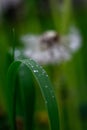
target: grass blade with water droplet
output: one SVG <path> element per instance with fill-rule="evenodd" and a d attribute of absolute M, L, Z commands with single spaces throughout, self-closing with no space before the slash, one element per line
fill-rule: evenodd
<path fill-rule="evenodd" d="M 14 93 L 13 93 L 15 89 L 13 88 L 12 83 L 14 76 L 16 76 L 16 72 L 17 72 L 21 64 L 23 64 L 28 67 L 31 71 L 37 82 L 38 83 L 41 90 L 41 92 L 42 94 L 47 107 L 48 113 L 50 124 L 50 126 L 51 130 L 59 130 L 59 117 L 58 108 L 56 100 L 52 86 L 49 80 L 48 76 L 42 67 L 40 66 L 34 61 L 30 59 L 26 59 L 22 60 L 18 60 L 12 63 L 9 69 L 7 77 L 7 80 L 8 86 L 6 87 L 10 87 L 10 93 L 8 96 L 8 88 L 7 89 L 7 93 L 8 99 L 10 102 L 8 105 L 9 121 L 10 119 L 11 126 L 13 130 L 14 128 L 13 112 L 12 110 L 13 96 Z"/>

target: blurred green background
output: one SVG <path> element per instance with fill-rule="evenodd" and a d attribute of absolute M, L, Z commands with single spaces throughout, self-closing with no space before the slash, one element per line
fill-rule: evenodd
<path fill-rule="evenodd" d="M 14 59 L 14 53 L 9 53 L 9 50 L 13 48 L 13 52 L 15 48 L 20 48 L 20 49 L 24 47 L 20 41 L 20 37 L 25 34 L 41 34 L 46 31 L 49 30 L 56 30 L 60 35 L 60 36 L 64 35 L 68 32 L 70 27 L 73 25 L 78 29 L 81 35 L 80 35 L 82 40 L 81 47 L 77 52 L 75 52 L 70 60 L 66 62 L 62 62 L 61 64 L 56 64 L 52 65 L 52 64 L 43 65 L 49 76 L 52 83 L 53 83 L 56 96 L 58 104 L 60 115 L 60 126 L 61 126 L 60 130 L 87 130 L 87 1 L 85 0 L 0 0 L 0 130 L 7 130 L 9 129 L 8 122 L 6 115 L 6 105 L 5 100 L 6 96 L 4 92 L 4 88 L 6 81 L 6 74 L 9 66 L 12 62 Z M 33 128 L 29 128 L 31 129 L 40 130 L 49 130 L 49 124 L 48 117 L 44 102 L 42 98 L 42 96 L 38 87 L 36 83 L 34 81 L 34 85 L 36 85 L 35 90 L 35 95 L 32 95 L 32 99 L 35 98 L 34 119 Z M 29 83 L 28 79 L 29 75 L 26 69 L 25 68 L 21 69 L 20 68 L 20 73 L 18 75 L 19 78 L 21 83 L 20 85 L 32 85 L 32 82 Z M 22 115 L 20 110 L 16 110 L 18 111 L 17 115 L 18 119 L 18 129 L 21 130 L 23 129 L 23 120 L 21 116 Z M 19 80 L 17 80 L 15 85 L 19 85 Z M 22 74 L 22 70 L 25 74 L 25 76 L 23 75 Z M 32 101 L 31 104 L 32 106 Z"/>

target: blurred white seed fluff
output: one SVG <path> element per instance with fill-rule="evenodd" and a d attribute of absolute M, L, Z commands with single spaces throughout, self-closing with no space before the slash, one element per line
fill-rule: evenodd
<path fill-rule="evenodd" d="M 69 33 L 67 35 L 63 36 L 60 37 L 56 31 L 50 30 L 46 32 L 41 35 L 38 35 L 28 34 L 21 37 L 21 41 L 24 43 L 25 47 L 23 51 L 24 55 L 33 59 L 39 63 L 42 64 L 53 64 L 60 63 L 64 61 L 66 61 L 70 59 L 71 59 L 73 53 L 78 50 L 81 46 L 81 37 L 79 32 L 75 27 L 71 27 Z"/>

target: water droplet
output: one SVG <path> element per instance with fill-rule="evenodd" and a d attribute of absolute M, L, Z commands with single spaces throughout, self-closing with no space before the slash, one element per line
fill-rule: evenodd
<path fill-rule="evenodd" d="M 44 102 L 47 104 L 47 101 Z"/>
<path fill-rule="evenodd" d="M 15 29 L 13 28 L 12 27 L 13 35 L 15 33 Z"/>
<path fill-rule="evenodd" d="M 48 88 L 47 84 L 45 87 L 46 88 Z"/>
<path fill-rule="evenodd" d="M 54 95 L 51 97 L 54 98 Z"/>
<path fill-rule="evenodd" d="M 38 65 L 37 63 L 36 67 L 40 66 Z"/>
<path fill-rule="evenodd" d="M 34 73 L 38 72 L 38 70 L 34 70 Z"/>

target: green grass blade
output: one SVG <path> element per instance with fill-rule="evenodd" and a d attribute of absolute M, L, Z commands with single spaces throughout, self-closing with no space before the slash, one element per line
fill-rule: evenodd
<path fill-rule="evenodd" d="M 25 130 L 32 130 L 34 126 L 33 122 L 33 118 L 35 107 L 35 86 L 32 73 L 31 72 L 25 65 L 22 65 L 19 70 L 20 83 L 19 86 L 20 87 L 19 90 L 18 96 L 20 92 L 21 94 L 22 100 L 20 98 L 19 102 L 22 101 L 22 103 L 23 104 L 18 107 L 20 107 L 19 111 L 19 113 L 21 109 L 23 106 L 23 110 L 22 114 L 23 113 L 25 128 Z M 19 105 L 19 103 L 17 104 Z"/>
<path fill-rule="evenodd" d="M 14 81 L 13 77 L 16 76 L 16 72 L 17 72 L 21 64 L 23 64 L 27 66 L 31 71 L 35 78 L 38 83 L 41 90 L 41 92 L 43 96 L 48 112 L 49 119 L 50 123 L 50 126 L 51 130 L 59 130 L 59 117 L 58 108 L 56 100 L 52 86 L 49 80 L 48 76 L 42 67 L 40 66 L 34 61 L 30 59 L 25 59 L 23 60 L 18 60 L 12 63 L 10 67 L 8 73 L 8 77 L 7 75 L 8 79 L 7 78 L 8 86 L 9 88 L 10 86 L 10 94 L 8 95 L 9 97 L 8 96 L 9 102 L 8 107 L 9 107 L 8 111 L 9 115 L 9 119 L 11 124 L 12 129 L 14 129 L 14 124 L 13 115 L 12 104 L 10 103 L 13 103 L 13 95 L 14 95 L 13 93 L 15 89 L 11 86 L 13 86 L 12 83 L 13 79 Z M 7 89 L 7 95 L 8 93 L 8 88 Z"/>

